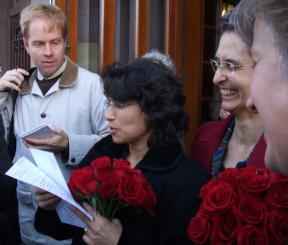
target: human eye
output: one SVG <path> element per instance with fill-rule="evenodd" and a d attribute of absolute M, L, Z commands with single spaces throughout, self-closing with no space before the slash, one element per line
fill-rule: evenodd
<path fill-rule="evenodd" d="M 239 63 L 228 61 L 227 61 L 223 63 L 223 65 L 225 68 L 227 70 L 231 72 L 236 71 L 241 68 L 241 65 Z"/>
<path fill-rule="evenodd" d="M 109 98 L 106 102 L 107 107 L 111 107 L 119 109 L 122 109 L 128 106 L 128 103 L 124 102 L 114 101 L 110 99 Z"/>
<path fill-rule="evenodd" d="M 225 68 L 230 71 L 235 71 L 236 69 L 236 65 L 232 63 L 228 62 L 227 63 L 223 63 L 225 64 Z"/>
<path fill-rule="evenodd" d="M 115 102 L 113 103 L 115 107 L 119 109 L 123 109 L 128 106 L 128 103 L 122 102 Z"/>
<path fill-rule="evenodd" d="M 52 45 L 55 45 L 56 46 L 60 44 L 61 42 L 61 40 L 60 39 L 56 39 L 52 41 Z"/>
<path fill-rule="evenodd" d="M 35 47 L 39 47 L 43 46 L 43 42 L 39 41 L 35 41 L 31 44 Z"/>

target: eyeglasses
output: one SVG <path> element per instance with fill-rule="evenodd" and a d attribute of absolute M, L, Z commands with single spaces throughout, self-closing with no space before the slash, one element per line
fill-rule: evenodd
<path fill-rule="evenodd" d="M 227 61 L 221 62 L 218 60 L 210 59 L 210 63 L 214 72 L 215 72 L 219 69 L 223 70 L 224 71 L 231 72 L 235 72 L 241 70 L 245 68 L 253 67 L 253 65 L 245 65 L 245 66 L 240 64 L 236 64 L 232 62 Z"/>

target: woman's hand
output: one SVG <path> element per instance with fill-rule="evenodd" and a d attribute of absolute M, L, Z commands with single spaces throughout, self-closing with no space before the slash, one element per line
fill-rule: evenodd
<path fill-rule="evenodd" d="M 112 222 L 107 219 L 104 217 L 96 213 L 96 211 L 89 205 L 85 203 L 84 202 L 84 207 L 90 214 L 93 218 L 93 220 L 92 221 L 87 218 L 84 214 L 77 210 L 74 210 L 75 212 L 79 217 L 87 226 L 85 229 L 85 234 L 83 235 L 83 239 L 87 245 L 114 245 L 118 244 L 122 231 L 122 226 L 118 219 L 114 219 Z"/>

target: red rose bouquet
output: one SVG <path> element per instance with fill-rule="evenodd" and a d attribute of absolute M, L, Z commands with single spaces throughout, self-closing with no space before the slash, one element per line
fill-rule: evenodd
<path fill-rule="evenodd" d="M 140 170 L 132 168 L 131 167 L 128 161 L 119 159 L 113 159 L 105 156 L 93 160 L 89 165 L 72 171 L 68 185 L 75 199 L 81 202 L 86 201 L 100 213 L 103 216 L 109 219 L 112 219 L 120 208 L 129 206 L 143 208 L 151 214 L 153 214 L 153 210 L 156 204 L 156 197 L 150 185 Z"/>
<path fill-rule="evenodd" d="M 288 238 L 288 177 L 283 176 L 273 172 L 268 169 L 258 169 L 254 167 L 247 167 L 245 168 L 235 168 L 227 169 L 221 173 L 202 187 L 200 195 L 202 199 L 202 203 L 195 217 L 192 218 L 187 230 L 189 238 L 196 244 L 207 244 L 220 245 L 230 244 L 245 245 L 252 244 L 254 245 L 287 244 Z"/>

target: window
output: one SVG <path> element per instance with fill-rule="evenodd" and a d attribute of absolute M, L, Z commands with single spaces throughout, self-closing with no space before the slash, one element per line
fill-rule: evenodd
<path fill-rule="evenodd" d="M 77 59 L 77 63 L 82 66 L 92 71 L 96 71 L 98 69 L 99 57 L 99 0 L 82 0 L 78 2 L 78 40 Z"/>
<path fill-rule="evenodd" d="M 10 29 L 11 27 L 10 32 L 11 49 L 10 54 L 11 52 L 10 66 L 11 68 L 15 68 L 20 67 L 28 70 L 30 67 L 30 59 L 24 47 L 24 44 L 22 38 L 21 30 L 19 24 L 19 18 L 20 18 L 19 14 L 10 17 L 10 24 L 11 22 Z"/>
<path fill-rule="evenodd" d="M 204 41 L 203 64 L 202 97 L 201 101 L 202 107 L 202 113 L 201 118 L 202 122 L 212 120 L 216 120 L 218 117 L 218 112 L 220 104 L 219 97 L 212 81 L 213 79 L 214 73 L 211 68 L 209 60 L 214 57 L 216 50 L 218 41 L 217 32 L 217 20 L 219 19 L 220 15 L 221 8 L 221 4 L 219 0 L 215 1 L 206 0 L 205 3 L 204 31 Z"/>
<path fill-rule="evenodd" d="M 150 18 L 151 16 L 150 25 L 150 48 L 152 49 L 156 49 L 163 53 L 164 53 L 164 44 L 165 32 L 164 34 L 165 28 L 165 0 L 159 0 L 155 1 L 151 1 L 150 8 Z"/>

